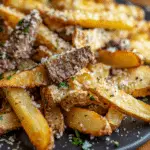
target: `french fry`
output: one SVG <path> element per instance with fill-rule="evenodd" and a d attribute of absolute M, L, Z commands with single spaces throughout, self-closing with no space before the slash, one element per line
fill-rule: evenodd
<path fill-rule="evenodd" d="M 38 31 L 36 42 L 39 45 L 44 45 L 54 52 L 59 53 L 65 50 L 67 51 L 68 50 L 72 49 L 72 46 L 68 43 L 63 40 L 64 39 L 59 38 L 59 36 L 55 33 L 54 32 L 49 30 L 46 26 L 42 24 L 39 28 Z M 14 28 L 19 21 L 24 17 L 24 14 L 23 14 L 18 11 L 2 5 L 0 5 L 0 15 L 8 22 L 10 26 Z"/>
<path fill-rule="evenodd" d="M 2 76 L 5 77 L 1 80 L 0 81 L 0 87 L 19 87 L 24 88 L 28 87 L 32 88 L 37 86 L 48 85 L 48 80 L 47 71 L 44 67 L 44 66 L 40 65 L 42 66 L 39 66 L 31 70 L 23 71 L 18 73 L 13 72 L 7 73 Z"/>
<path fill-rule="evenodd" d="M 83 11 L 69 10 L 62 11 L 51 9 L 47 12 L 43 13 L 43 18 L 45 23 L 50 27 L 53 21 L 54 24 L 59 22 L 60 24 L 69 25 L 78 25 L 85 28 L 98 28 L 115 29 L 119 29 L 132 30 L 135 25 L 135 21 L 133 18 L 129 18 L 125 15 L 113 13 L 111 12 L 95 13 Z M 124 17 L 125 22 L 122 20 Z"/>
<path fill-rule="evenodd" d="M 48 124 L 40 112 L 37 108 L 33 106 L 32 101 L 29 95 L 26 90 L 17 88 L 5 88 L 4 90 L 7 99 L 10 104 L 21 122 L 21 124 L 25 130 L 34 146 L 39 150 L 44 150 L 48 148 L 49 144 L 53 144 L 51 140 L 50 142 L 50 137 L 53 136 L 52 133 L 51 129 L 49 128 Z"/>
<path fill-rule="evenodd" d="M 103 29 L 84 29 L 77 27 L 76 27 L 75 31 L 74 31 L 72 39 L 72 44 L 73 42 L 74 47 L 79 48 L 87 46 L 90 46 L 92 51 L 94 52 L 101 48 L 105 47 L 109 42 L 109 41 L 114 40 L 114 41 L 116 40 L 117 41 L 121 39 L 125 39 L 128 38 L 130 32 L 125 30 L 124 31 L 120 30 L 112 30 L 108 31 Z"/>
<path fill-rule="evenodd" d="M 52 23 L 53 24 L 58 23 L 66 25 L 78 25 L 87 28 L 99 28 L 118 29 L 124 29 L 128 30 L 133 29 L 134 25 L 135 27 L 136 22 L 133 17 L 128 17 L 126 14 L 113 12 L 106 12 L 98 13 L 88 12 L 80 10 L 81 11 L 71 10 L 67 10 L 63 11 L 55 10 L 52 8 L 50 9 L 41 3 L 36 1 L 30 0 L 25 0 L 19 1 L 19 3 L 16 2 L 18 1 L 11 0 L 7 0 L 5 4 L 11 6 L 20 10 L 25 11 L 23 12 L 29 11 L 33 9 L 38 9 L 41 13 L 43 17 L 45 23 L 50 27 Z"/>
<path fill-rule="evenodd" d="M 22 11 L 23 12 L 27 13 L 34 9 L 37 9 L 42 10 L 42 9 L 46 11 L 47 9 L 48 11 L 48 7 L 44 4 L 43 5 L 41 1 L 40 3 L 40 0 L 39 1 L 33 0 L 20 0 L 22 1 L 14 0 L 4 0 L 3 4 L 7 6 L 9 6 L 17 9 L 18 10 Z"/>
<path fill-rule="evenodd" d="M 2 112 L 0 114 L 0 135 L 1 135 L 10 131 L 20 128 L 21 126 L 20 122 L 18 118 L 15 113 L 11 110 L 10 111 Z"/>
<path fill-rule="evenodd" d="M 127 93 L 133 95 L 135 97 L 142 97 L 149 96 L 150 94 L 150 84 L 149 86 L 150 80 L 150 67 L 148 66 L 140 66 L 140 67 L 132 69 L 128 69 L 127 71 L 122 71 L 122 75 L 118 74 L 117 74 L 111 79 L 114 83 L 115 84 L 119 87 L 119 89 L 123 90 Z"/>
<path fill-rule="evenodd" d="M 110 135 L 112 132 L 111 128 L 106 118 L 103 117 L 93 111 L 91 111 L 86 109 L 80 108 L 75 108 L 77 107 L 73 108 L 69 111 L 70 112 L 65 113 L 66 117 L 66 122 L 69 127 L 74 129 L 78 130 L 83 133 L 88 134 L 95 136 Z"/>
<path fill-rule="evenodd" d="M 134 52 L 124 51 L 120 51 L 110 52 L 106 50 L 99 50 L 99 59 L 98 57 L 99 62 L 103 63 L 107 65 L 109 65 L 115 68 L 131 68 L 140 66 L 142 63 L 142 61 L 139 56 L 133 53 Z"/>
<path fill-rule="evenodd" d="M 97 104 L 97 105 L 99 104 L 100 105 L 98 101 L 97 97 L 92 95 L 86 91 L 79 90 L 76 90 L 68 92 L 67 96 L 62 100 L 60 104 L 62 108 L 66 111 L 70 111 L 71 109 L 72 108 L 78 106 L 83 107 L 93 104 Z"/>
<path fill-rule="evenodd" d="M 73 35 L 72 40 L 72 44 L 73 42 L 74 47 L 79 48 L 85 47 L 86 46 L 90 46 L 93 52 L 94 52 L 98 49 L 104 47 L 106 44 L 107 43 L 111 40 L 111 32 L 106 31 L 103 29 L 92 29 L 84 30 L 80 28 L 76 28 Z"/>
<path fill-rule="evenodd" d="M 139 119 L 143 120 L 147 122 L 150 122 L 150 105 L 147 104 L 143 102 L 136 99 L 130 95 L 125 93 L 124 91 L 121 91 L 116 88 L 115 87 L 108 84 L 109 85 L 104 84 L 106 85 L 101 85 L 97 86 L 94 88 L 87 88 L 87 90 L 88 90 L 97 96 L 103 101 L 110 104 L 111 105 L 115 107 L 121 112 L 125 114 L 136 118 Z"/>
<path fill-rule="evenodd" d="M 104 11 L 108 11 L 122 13 L 140 20 L 144 19 L 144 15 L 145 16 L 144 12 L 140 7 L 134 6 L 130 6 L 121 4 L 111 3 L 108 4 L 108 2 L 104 3 L 103 4 L 104 0 L 102 3 L 98 3 L 94 1 L 86 0 L 52 0 L 51 2 L 52 6 L 56 9 L 65 10 L 63 9 L 80 10 L 95 12 L 100 12 L 100 13 Z"/>
<path fill-rule="evenodd" d="M 122 121 L 125 116 L 124 114 L 123 114 L 119 111 L 113 107 L 110 107 L 107 114 L 106 113 L 106 118 L 108 121 L 113 131 L 119 127 Z"/>
<path fill-rule="evenodd" d="M 53 87 L 51 86 L 47 87 L 45 87 L 41 88 L 40 93 L 41 93 L 43 108 L 44 106 L 44 114 L 45 118 L 47 121 L 49 125 L 52 129 L 53 133 L 56 137 L 59 136 L 59 137 L 63 135 L 64 129 L 64 118 L 60 108 L 57 104 L 58 104 L 58 101 L 55 101 L 55 98 L 53 98 L 52 94 L 56 95 L 54 94 L 56 93 L 52 93 L 51 89 L 49 89 Z"/>

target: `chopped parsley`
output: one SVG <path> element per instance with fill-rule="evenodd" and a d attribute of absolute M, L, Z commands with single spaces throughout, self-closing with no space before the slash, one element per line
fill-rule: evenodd
<path fill-rule="evenodd" d="M 3 120 L 3 116 L 0 116 L 0 120 Z"/>
<path fill-rule="evenodd" d="M 78 130 L 75 130 L 75 137 L 72 138 L 72 144 L 78 146 L 82 146 L 80 147 L 84 150 L 90 150 L 90 149 L 92 146 L 89 142 L 85 140 L 85 141 L 82 140 L 80 136 L 80 134 Z"/>
<path fill-rule="evenodd" d="M 95 97 L 93 95 L 89 94 L 88 95 L 90 100 L 93 100 L 91 101 L 95 100 Z"/>
<path fill-rule="evenodd" d="M 113 93 L 111 96 L 110 94 L 110 97 L 114 97 Z"/>
<path fill-rule="evenodd" d="M 72 142 L 72 144 L 78 146 L 82 146 L 83 142 L 84 141 L 80 138 L 80 134 L 78 130 L 75 130 L 75 136 L 77 137 L 73 137 Z"/>
<path fill-rule="evenodd" d="M 80 138 L 80 134 L 78 130 L 75 130 L 75 134 L 77 138 Z"/>
<path fill-rule="evenodd" d="M 70 86 L 66 83 L 68 82 L 60 82 L 58 86 L 58 88 L 68 88 Z"/>
<path fill-rule="evenodd" d="M 7 78 L 7 80 L 10 80 L 12 77 L 12 75 L 9 75 Z"/>
<path fill-rule="evenodd" d="M 0 73 L 0 80 L 2 80 L 4 78 L 2 73 L 1 75 Z"/>
<path fill-rule="evenodd" d="M 13 74 L 8 76 L 7 79 L 8 80 L 10 80 L 15 73 L 16 75 L 16 72 L 14 73 Z"/>
<path fill-rule="evenodd" d="M 93 100 L 91 101 L 95 100 L 94 96 L 92 94 L 90 97 L 90 100 Z"/>
<path fill-rule="evenodd" d="M 29 27 L 31 26 L 27 25 L 29 26 L 26 26 L 23 30 L 24 33 L 28 33 L 29 31 Z"/>
<path fill-rule="evenodd" d="M 0 32 L 3 32 L 3 28 L 1 26 L 0 28 Z"/>
<path fill-rule="evenodd" d="M 73 145 L 80 146 L 83 144 L 83 140 L 79 138 L 75 137 L 73 137 L 72 142 Z"/>
<path fill-rule="evenodd" d="M 115 147 L 119 147 L 119 142 L 117 141 L 112 141 L 112 143 L 113 143 Z"/>
<path fill-rule="evenodd" d="M 72 79 L 73 82 L 75 79 L 75 77 L 70 78 Z"/>
<path fill-rule="evenodd" d="M 18 23 L 18 24 L 20 27 L 23 23 L 23 19 L 21 19 Z"/>

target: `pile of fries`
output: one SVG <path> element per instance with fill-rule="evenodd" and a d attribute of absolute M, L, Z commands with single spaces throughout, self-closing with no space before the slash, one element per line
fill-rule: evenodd
<path fill-rule="evenodd" d="M 144 12 L 140 7 L 134 6 L 129 6 L 115 3 L 113 0 L 23 0 L 4 0 L 0 7 L 0 16 L 4 19 L 3 29 L 0 33 L 0 40 L 1 44 L 7 40 L 10 34 L 9 29 L 13 30 L 20 20 L 34 9 L 39 10 L 42 20 L 42 24 L 38 27 L 37 36 L 33 48 L 36 48 L 36 52 L 26 63 L 22 62 L 19 72 L 10 71 L 0 75 L 0 87 L 2 92 L 0 94 L 2 105 L 0 112 L 0 128 L 1 134 L 23 127 L 36 149 L 41 150 L 53 149 L 54 145 L 54 137 L 62 136 L 66 126 L 80 132 L 94 136 L 98 136 L 111 135 L 120 125 L 125 116 L 130 116 L 144 121 L 150 123 L 150 105 L 149 105 L 135 98 L 150 96 L 150 30 L 150 23 L 144 19 Z M 40 63 L 48 58 L 51 59 L 58 55 L 68 51 L 70 49 L 78 49 L 89 46 L 96 59 L 96 63 L 90 64 L 85 68 L 81 69 L 78 73 L 66 80 L 57 84 L 50 84 L 47 75 L 47 69 Z"/>

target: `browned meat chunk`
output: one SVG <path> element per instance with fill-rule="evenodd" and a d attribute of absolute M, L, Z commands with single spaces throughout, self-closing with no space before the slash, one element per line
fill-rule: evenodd
<path fill-rule="evenodd" d="M 68 79 L 69 78 L 74 75 L 84 67 L 86 67 L 89 63 L 93 63 L 94 61 L 94 57 L 89 47 L 85 47 L 85 48 L 78 49 L 69 51 L 64 53 L 60 55 L 53 56 L 51 59 L 47 60 L 45 64 L 46 64 L 48 70 L 51 83 L 59 83 L 63 81 Z"/>
<path fill-rule="evenodd" d="M 37 29 L 41 21 L 41 19 L 39 15 L 39 12 L 35 10 L 34 10 L 30 13 L 32 14 L 27 15 L 24 19 L 20 21 L 12 33 L 9 38 L 5 43 L 4 45 L 0 45 L 0 73 L 4 73 L 3 72 L 15 69 L 19 61 L 17 60 L 21 59 L 25 59 L 30 58 L 34 51 L 33 52 L 32 46 L 35 40 Z"/>
<path fill-rule="evenodd" d="M 14 58 L 19 59 L 17 58 L 22 58 L 24 59 L 29 58 L 33 51 L 32 47 L 35 40 L 35 39 L 40 22 L 41 24 L 41 19 L 39 15 L 39 12 L 35 10 L 33 10 L 30 15 L 27 15 L 24 19 L 20 20 L 14 31 L 12 33 L 9 39 L 4 46 L 4 49 L 5 47 L 7 53 L 9 54 Z"/>

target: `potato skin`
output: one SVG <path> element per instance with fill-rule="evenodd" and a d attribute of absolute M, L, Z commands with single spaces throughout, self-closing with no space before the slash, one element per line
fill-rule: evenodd
<path fill-rule="evenodd" d="M 70 112 L 66 112 L 66 122 L 69 127 L 75 129 L 79 130 L 81 132 L 95 136 L 110 135 L 112 132 L 111 128 L 107 120 L 103 117 L 93 111 L 90 111 L 86 109 L 74 107 L 74 108 L 71 109 Z"/>

